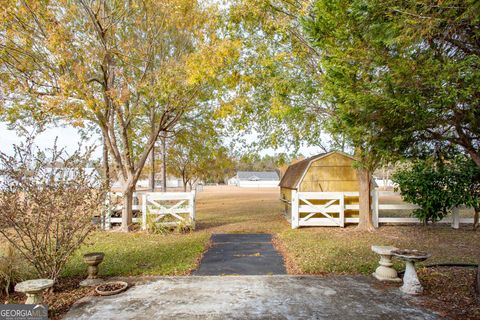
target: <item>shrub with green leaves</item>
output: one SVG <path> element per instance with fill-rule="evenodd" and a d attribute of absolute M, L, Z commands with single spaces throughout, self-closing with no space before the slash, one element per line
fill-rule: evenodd
<path fill-rule="evenodd" d="M 425 223 L 429 221 L 435 222 L 444 218 L 451 210 L 454 206 L 464 205 L 475 208 L 478 213 L 480 194 L 480 170 L 472 160 L 462 155 L 458 155 L 450 160 L 439 161 L 435 159 L 419 160 L 415 162 L 410 166 L 395 173 L 392 179 L 399 185 L 401 193 L 405 201 L 419 205 L 419 209 L 414 210 L 413 215 Z"/>

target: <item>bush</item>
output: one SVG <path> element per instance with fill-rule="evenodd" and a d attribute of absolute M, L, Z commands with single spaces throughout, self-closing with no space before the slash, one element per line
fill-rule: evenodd
<path fill-rule="evenodd" d="M 461 205 L 474 208 L 478 211 L 480 195 L 480 170 L 472 160 L 462 155 L 459 155 L 447 161 L 439 161 L 435 159 L 420 160 L 413 163 L 411 166 L 399 171 L 394 174 L 393 179 L 399 185 L 401 193 L 405 201 L 420 205 L 419 209 L 414 210 L 413 215 L 425 223 L 429 221 L 435 222 L 441 220 L 450 212 L 452 208 Z"/>
<path fill-rule="evenodd" d="M 32 140 L 15 147 L 13 156 L 0 153 L 0 221 L 0 232 L 18 252 L 33 268 L 39 277 L 52 279 L 56 281 L 60 272 L 73 252 L 83 243 L 87 236 L 93 228 L 92 219 L 101 209 L 102 200 L 104 195 L 99 178 L 95 170 L 87 169 L 93 149 L 88 148 L 84 151 L 80 148 L 71 155 L 67 155 L 63 149 L 58 149 L 55 143 L 52 149 L 42 151 L 34 148 Z"/>
<path fill-rule="evenodd" d="M 161 218 L 156 214 L 152 214 L 147 210 L 147 230 L 149 233 L 166 235 L 174 231 L 183 234 L 188 233 L 192 231 L 192 223 L 189 217 L 184 220 L 180 220 L 180 221 L 173 217 L 169 215 L 164 216 Z"/>

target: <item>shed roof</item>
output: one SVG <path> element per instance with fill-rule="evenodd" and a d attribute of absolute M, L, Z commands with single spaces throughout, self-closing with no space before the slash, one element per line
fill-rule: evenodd
<path fill-rule="evenodd" d="M 301 181 L 305 173 L 308 169 L 311 163 L 317 160 L 332 154 L 334 153 L 338 153 L 342 155 L 346 156 L 355 161 L 355 158 L 345 153 L 337 151 L 333 151 L 326 153 L 322 153 L 300 161 L 289 166 L 286 171 L 279 184 L 280 187 L 292 189 L 296 189 Z"/>
<path fill-rule="evenodd" d="M 237 176 L 239 180 L 258 181 L 278 181 L 279 179 L 277 172 L 273 171 L 262 171 L 258 172 L 254 171 L 237 171 Z"/>

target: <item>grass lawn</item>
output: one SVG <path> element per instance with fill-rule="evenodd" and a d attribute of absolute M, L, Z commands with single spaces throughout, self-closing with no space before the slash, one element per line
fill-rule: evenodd
<path fill-rule="evenodd" d="M 82 257 L 83 253 L 100 251 L 105 253 L 105 258 L 101 265 L 99 276 L 122 276 L 145 275 L 185 275 L 195 268 L 208 242 L 209 234 L 203 232 L 199 232 L 182 235 L 182 234 L 161 235 L 138 233 L 127 234 L 119 232 L 96 232 L 89 237 L 87 244 L 82 247 L 69 262 L 61 276 L 74 276 L 86 274 L 85 264 Z"/>

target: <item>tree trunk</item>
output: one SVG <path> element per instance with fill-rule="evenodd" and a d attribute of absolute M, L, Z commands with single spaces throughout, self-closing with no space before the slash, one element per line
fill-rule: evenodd
<path fill-rule="evenodd" d="M 152 149 L 149 155 L 150 159 L 151 170 L 149 178 L 149 188 L 151 192 L 155 192 L 155 142 L 152 147 Z M 153 108 L 152 107 L 150 114 L 151 137 L 155 135 L 155 112 Z"/>
<path fill-rule="evenodd" d="M 104 186 L 108 193 L 110 190 L 110 171 L 108 153 L 108 148 L 106 144 L 105 139 L 103 139 L 103 161 L 104 181 Z"/>
<path fill-rule="evenodd" d="M 474 217 L 473 226 L 473 230 L 477 230 L 477 229 L 479 226 L 480 207 L 475 207 L 474 210 Z"/>
<path fill-rule="evenodd" d="M 167 182 L 166 163 L 166 139 L 165 135 L 162 134 L 161 139 L 161 146 L 162 166 L 161 170 L 162 182 L 162 192 L 166 192 L 167 190 Z"/>
<path fill-rule="evenodd" d="M 103 184 L 105 194 L 104 203 L 107 203 L 107 197 L 109 197 L 110 187 L 110 171 L 109 164 L 108 151 L 108 147 L 106 144 L 105 138 L 103 138 L 103 164 L 102 162 L 104 179 Z M 110 210 L 110 208 L 104 207 L 101 228 L 105 229 L 106 218 L 108 210 Z"/>
<path fill-rule="evenodd" d="M 359 178 L 359 223 L 356 229 L 363 230 L 372 231 L 375 229 L 373 225 L 371 210 L 371 187 L 372 177 L 369 169 L 361 168 L 357 170 Z"/>
<path fill-rule="evenodd" d="M 132 186 L 127 186 L 127 188 L 123 193 L 123 202 L 122 217 L 122 221 L 121 230 L 124 232 L 129 232 L 132 224 L 132 220 L 133 212 L 132 208 L 133 202 L 133 197 L 134 187 Z"/>
<path fill-rule="evenodd" d="M 150 191 L 154 192 L 155 190 L 155 146 L 154 146 L 151 151 L 150 155 L 151 173 L 150 171 L 149 182 L 149 187 Z"/>

